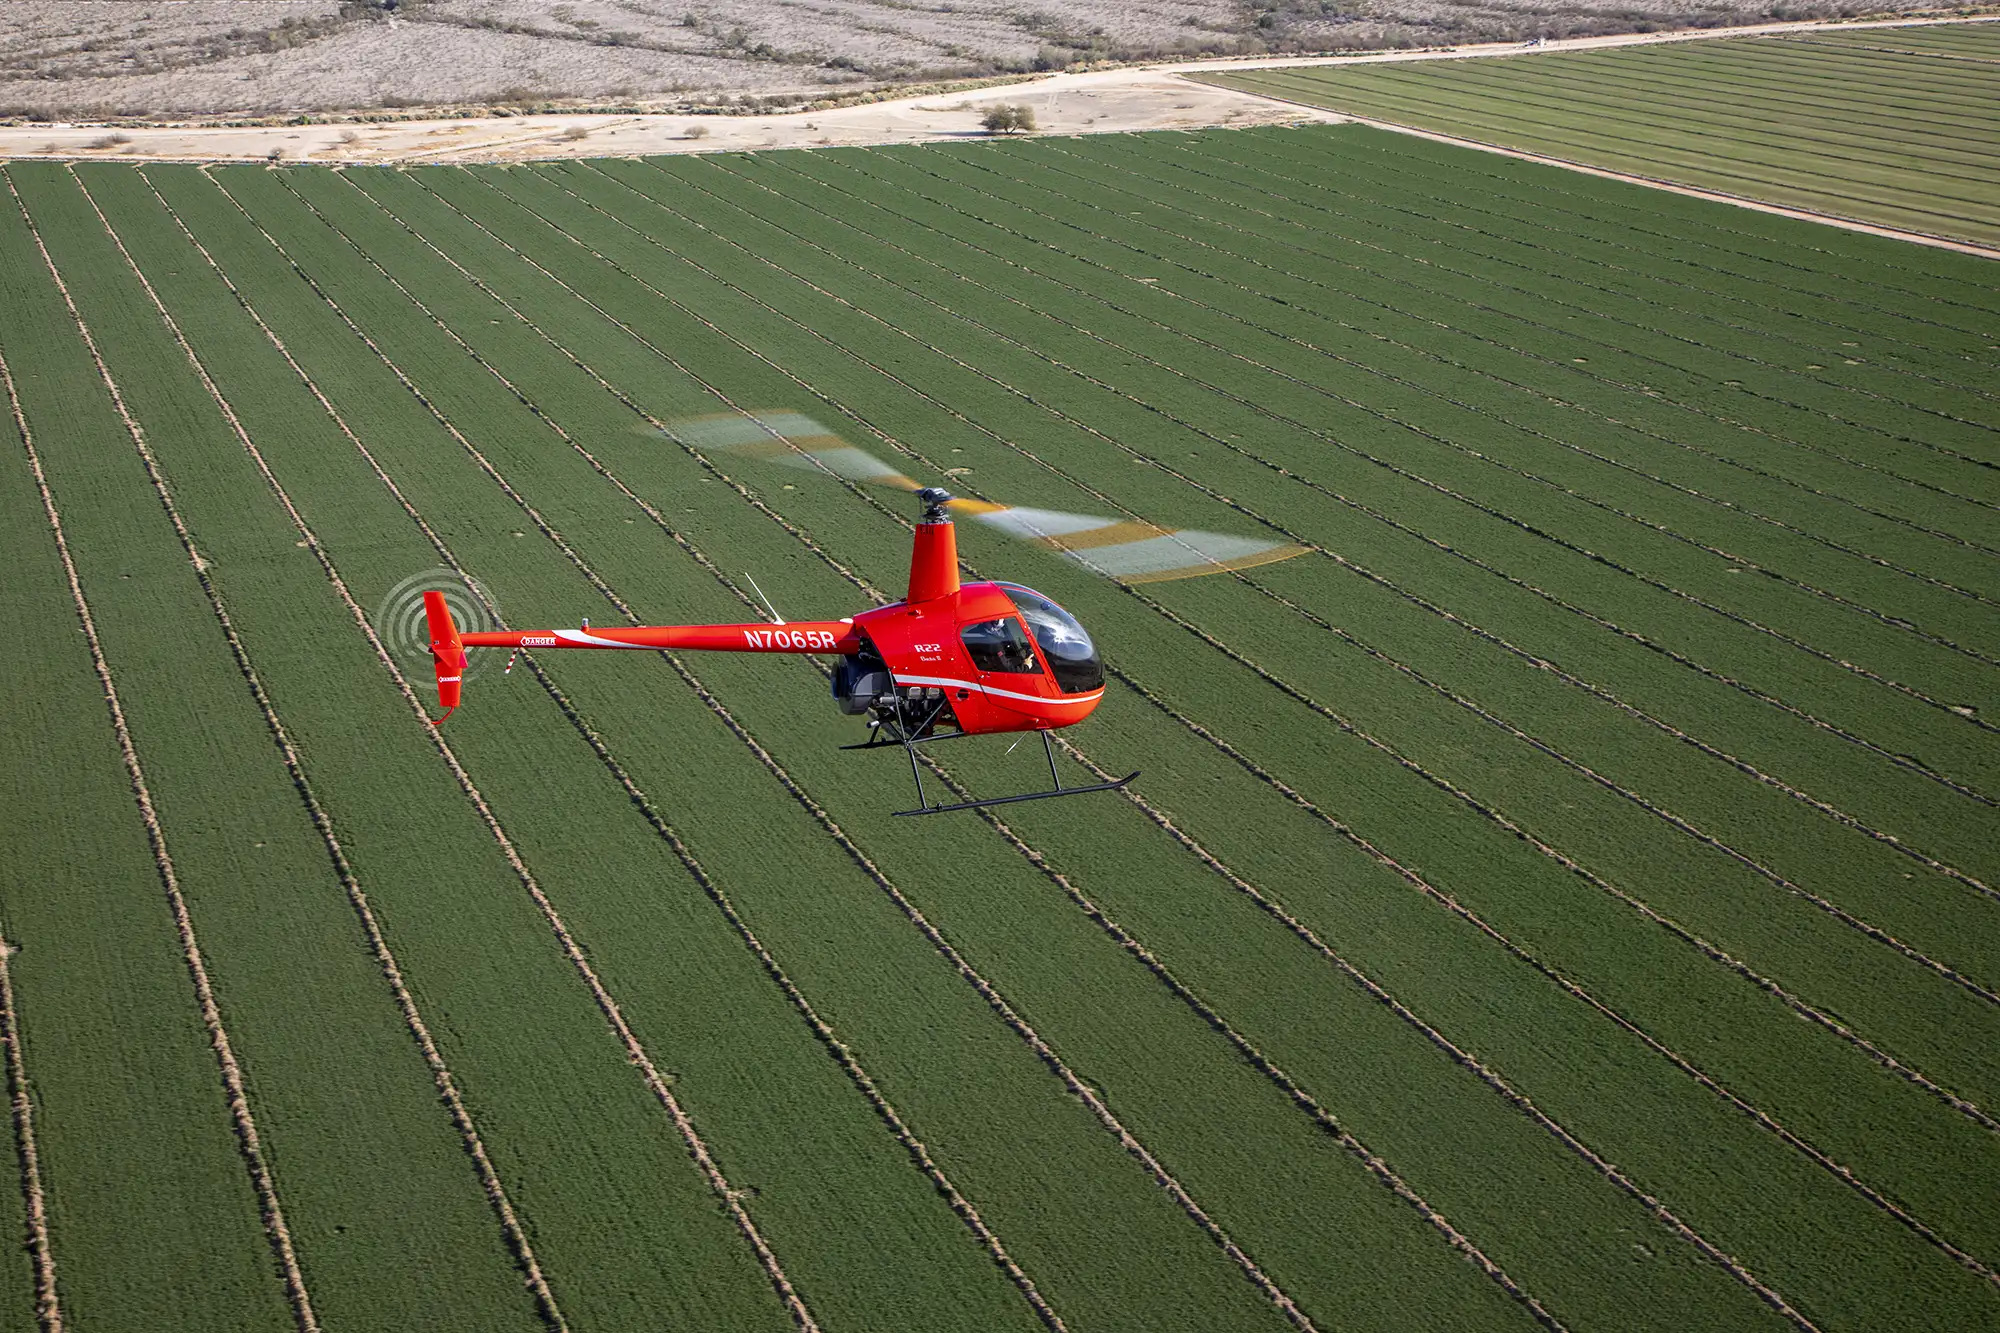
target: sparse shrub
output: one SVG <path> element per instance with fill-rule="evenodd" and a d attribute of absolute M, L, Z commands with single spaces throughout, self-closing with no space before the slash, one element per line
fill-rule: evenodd
<path fill-rule="evenodd" d="M 571 141 L 579 141 L 588 137 L 591 132 L 589 127 L 581 125 L 573 125 L 566 128 L 563 132 L 562 138 Z"/>
<path fill-rule="evenodd" d="M 103 150 L 129 143 L 131 137 L 122 133 L 115 133 L 105 135 L 91 141 L 88 147 L 98 150 Z"/>
<path fill-rule="evenodd" d="M 995 103 L 986 107 L 980 122 L 987 132 L 993 134 L 1003 134 L 1036 130 L 1037 126 L 1032 109 L 1024 104 Z"/>
<path fill-rule="evenodd" d="M 693 125 L 688 128 L 684 137 L 688 139 L 701 139 L 707 137 L 710 131 L 706 125 Z"/>

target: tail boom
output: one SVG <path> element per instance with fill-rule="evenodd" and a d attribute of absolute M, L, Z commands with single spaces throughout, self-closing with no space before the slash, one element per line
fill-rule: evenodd
<path fill-rule="evenodd" d="M 810 653 L 848 655 L 861 651 L 862 637 L 851 623 L 837 621 L 776 624 L 735 624 L 559 630 L 496 631 L 464 634 L 460 640 L 464 647 L 501 647 L 519 649 L 565 648 Z"/>

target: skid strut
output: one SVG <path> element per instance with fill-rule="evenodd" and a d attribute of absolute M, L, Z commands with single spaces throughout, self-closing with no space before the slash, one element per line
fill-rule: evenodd
<path fill-rule="evenodd" d="M 1047 732 L 1041 733 L 1053 785 L 1051 790 L 932 806 L 925 795 L 914 743 L 905 739 L 921 808 L 894 812 L 898 816 L 919 816 L 1106 791 L 1122 790 L 1139 775 L 1136 771 L 1121 779 L 1078 787 L 1063 787 L 1057 767 L 1052 743 Z"/>

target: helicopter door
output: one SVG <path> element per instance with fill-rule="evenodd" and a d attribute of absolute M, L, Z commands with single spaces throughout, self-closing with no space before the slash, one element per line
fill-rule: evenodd
<path fill-rule="evenodd" d="M 1012 615 L 991 620 L 968 623 L 961 627 L 961 639 L 975 668 L 984 677 L 997 674 L 1011 675 L 1040 674 L 1041 669 L 1030 640 L 1019 619 Z"/>

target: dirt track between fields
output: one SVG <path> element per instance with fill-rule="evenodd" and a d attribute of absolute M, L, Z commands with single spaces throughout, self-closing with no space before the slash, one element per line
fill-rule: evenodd
<path fill-rule="evenodd" d="M 1694 188 L 1196 82 L 1183 74 L 1303 66 L 1478 58 L 1802 31 L 1916 26 L 1995 19 L 1889 19 L 1866 23 L 1775 23 L 1748 27 L 1569 39 L 1526 47 L 1518 43 L 1310 58 L 1220 59 L 1041 76 L 1013 84 L 816 111 L 752 115 L 543 115 L 500 118 L 262 127 L 119 127 L 55 124 L 0 127 L 0 159 L 244 162 L 275 159 L 290 162 L 391 164 L 462 163 L 872 145 L 984 137 L 980 114 L 992 102 L 1019 102 L 1033 109 L 1040 135 L 1059 135 L 1353 121 L 1788 216 L 2000 259 L 2000 251 Z"/>

